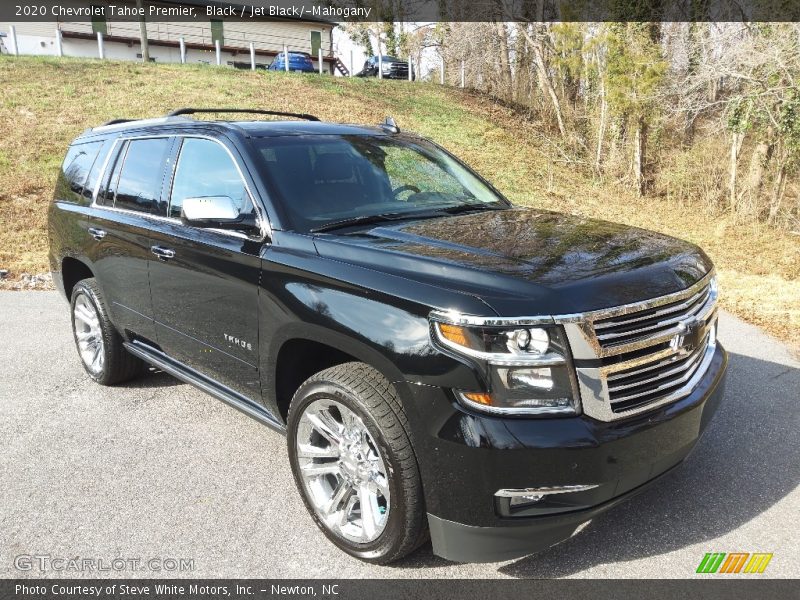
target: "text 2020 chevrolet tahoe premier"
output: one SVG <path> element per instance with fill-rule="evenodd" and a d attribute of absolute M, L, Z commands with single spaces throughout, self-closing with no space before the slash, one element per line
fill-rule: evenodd
<path fill-rule="evenodd" d="M 85 132 L 68 149 L 50 213 L 50 257 L 54 279 L 70 301 L 75 343 L 87 373 L 100 384 L 116 384 L 136 376 L 146 362 L 193 384 L 287 435 L 291 466 L 301 496 L 321 531 L 342 550 L 367 561 L 386 563 L 407 555 L 430 537 L 436 554 L 457 561 L 498 561 L 528 554 L 568 538 L 584 523 L 642 488 L 686 458 L 720 403 L 727 357 L 717 340 L 717 288 L 712 263 L 698 247 L 669 237 L 617 224 L 512 206 L 492 186 L 434 143 L 400 131 L 391 119 L 378 128 L 324 123 L 309 115 L 287 115 L 305 120 L 213 121 L 193 119 L 194 109 L 182 109 L 160 119 L 111 123 Z"/>

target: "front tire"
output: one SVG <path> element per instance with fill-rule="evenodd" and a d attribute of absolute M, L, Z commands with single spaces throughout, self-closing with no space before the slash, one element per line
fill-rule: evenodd
<path fill-rule="evenodd" d="M 109 319 L 107 308 L 102 292 L 94 278 L 89 278 L 80 281 L 74 286 L 70 301 L 73 334 L 77 350 L 84 368 L 91 378 L 102 385 L 111 385 L 130 380 L 143 370 L 144 363 L 126 351 L 123 345 L 123 340 Z"/>
<path fill-rule="evenodd" d="M 427 540 L 427 531 L 421 481 L 418 467 L 408 434 L 408 424 L 394 389 L 386 379 L 366 364 L 353 362 L 336 366 L 312 376 L 295 393 L 288 415 L 288 450 L 294 478 L 306 506 L 318 526 L 332 542 L 345 552 L 367 562 L 385 565 L 406 556 Z"/>

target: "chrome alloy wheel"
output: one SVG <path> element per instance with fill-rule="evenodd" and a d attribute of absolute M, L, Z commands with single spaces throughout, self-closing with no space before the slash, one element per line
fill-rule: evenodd
<path fill-rule="evenodd" d="M 98 312 L 93 304 L 86 295 L 82 294 L 75 299 L 73 312 L 74 330 L 80 356 L 89 371 L 96 375 L 102 371 L 104 363 L 104 348 L 103 335 Z"/>
<path fill-rule="evenodd" d="M 297 465 L 308 497 L 318 516 L 332 532 L 350 541 L 363 544 L 372 542 L 380 536 L 388 521 L 390 506 L 390 494 L 387 468 L 375 442 L 360 417 L 346 406 L 332 399 L 319 399 L 308 405 L 300 417 L 296 438 Z"/>

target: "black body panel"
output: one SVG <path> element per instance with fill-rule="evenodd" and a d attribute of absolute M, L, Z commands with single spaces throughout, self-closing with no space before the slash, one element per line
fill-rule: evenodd
<path fill-rule="evenodd" d="M 199 371 L 206 372 L 226 385 L 250 398 L 260 398 L 260 379 L 258 369 L 258 285 L 261 267 L 259 255 L 260 243 L 219 232 L 193 230 L 176 223 L 164 222 L 152 231 L 152 244 L 175 252 L 175 257 L 167 260 L 154 258 L 150 267 L 150 284 L 153 300 L 153 313 L 156 323 L 156 340 L 163 351 Z"/>
<path fill-rule="evenodd" d="M 718 409 L 723 397 L 727 356 L 720 346 L 705 381 L 689 396 L 670 406 L 638 418 L 612 424 L 600 424 L 587 418 L 541 421 L 538 427 L 532 423 L 491 423 L 486 419 L 475 427 L 476 435 L 470 440 L 473 417 L 453 416 L 435 436 L 435 455 L 440 461 L 434 468 L 438 476 L 447 480 L 438 482 L 437 489 L 442 493 L 437 499 L 426 493 L 434 552 L 450 560 L 466 562 L 492 562 L 509 560 L 540 551 L 569 538 L 579 526 L 646 488 L 686 459 Z M 499 516 L 491 494 L 499 488 L 529 487 L 532 482 L 558 484 L 596 483 L 598 487 L 588 492 L 570 494 L 569 504 L 563 501 L 529 516 L 505 518 Z"/>
<path fill-rule="evenodd" d="M 90 214 L 88 226 L 105 232 L 105 236 L 91 244 L 87 256 L 93 271 L 107 297 L 111 299 L 110 308 L 112 317 L 119 330 L 133 332 L 148 339 L 155 339 L 155 329 L 153 323 L 153 308 L 148 274 L 150 261 L 154 257 L 149 250 L 152 244 L 150 233 L 153 222 L 145 216 L 114 211 L 96 207 Z M 87 237 L 92 237 L 87 230 Z"/>
<path fill-rule="evenodd" d="M 374 228 L 370 231 L 326 237 L 317 244 L 321 254 L 387 271 L 421 282 L 444 286 L 479 295 L 501 316 L 570 314 L 622 305 L 683 290 L 702 278 L 711 268 L 711 262 L 700 249 L 686 242 L 652 232 L 613 223 L 530 209 L 511 209 L 476 213 Z"/>

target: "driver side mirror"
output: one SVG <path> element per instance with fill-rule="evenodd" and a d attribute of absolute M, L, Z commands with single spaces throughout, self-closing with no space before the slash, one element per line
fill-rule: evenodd
<path fill-rule="evenodd" d="M 258 230 L 258 224 L 253 213 L 240 213 L 233 200 L 227 196 L 208 196 L 205 197 L 184 198 L 181 211 L 181 221 L 186 225 L 202 228 L 245 230 Z"/>

